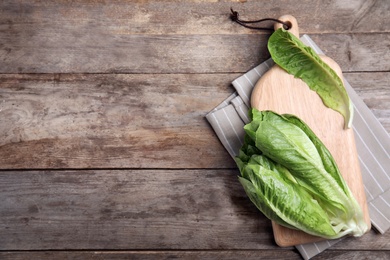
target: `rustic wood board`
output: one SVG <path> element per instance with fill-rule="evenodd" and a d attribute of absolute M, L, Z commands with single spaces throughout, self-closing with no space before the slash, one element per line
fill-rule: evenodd
<path fill-rule="evenodd" d="M 299 18 L 301 23 L 305 24 L 304 31 L 343 67 L 343 71 L 390 71 L 390 65 L 384 57 L 388 50 L 389 35 L 384 31 L 388 28 L 385 22 L 390 5 L 384 2 L 375 4 L 360 0 L 353 4 L 342 4 L 338 1 L 325 4 L 318 0 L 307 3 L 297 3 L 289 1 L 248 1 L 244 4 L 231 2 L 197 1 L 163 2 L 153 1 L 120 1 L 102 5 L 101 1 L 80 1 L 74 2 L 62 1 L 46 2 L 16 1 L 4 1 L 0 3 L 2 31 L 0 41 L 0 73 L 174 73 L 217 73 L 244 72 L 260 63 L 269 57 L 265 47 L 269 33 L 250 30 L 239 26 L 228 19 L 231 6 L 248 18 L 271 17 L 289 11 Z M 338 18 L 329 20 L 329 14 Z M 316 15 L 307 16 L 307 12 Z"/>
<path fill-rule="evenodd" d="M 6 24 L 10 21 L 14 21 L 22 23 L 29 19 L 29 28 L 40 25 L 40 31 L 57 27 L 60 31 L 74 26 L 76 31 L 87 27 L 93 30 L 99 28 L 105 30 L 109 29 L 117 34 L 242 34 L 243 28 L 226 20 L 231 7 L 249 19 L 258 19 L 260 13 L 262 17 L 270 17 L 289 12 L 299 18 L 301 24 L 305 24 L 304 32 L 319 33 L 341 33 L 365 33 L 382 32 L 388 30 L 388 25 L 382 21 L 388 19 L 385 12 L 389 4 L 383 0 L 381 4 L 370 3 L 365 0 L 355 0 L 353 5 L 344 0 L 325 3 L 321 0 L 314 0 L 309 3 L 293 2 L 288 0 L 270 1 L 265 0 L 257 1 L 217 1 L 213 0 L 167 1 L 147 1 L 143 0 L 133 1 L 123 0 L 111 1 L 102 5 L 102 1 L 94 1 L 86 0 L 74 2 L 64 1 L 32 1 L 19 0 L 15 1 L 1 1 L 1 15 L 0 20 Z M 257 34 L 259 31 L 245 30 L 245 33 Z M 337 17 L 337 19 L 330 19 L 330 17 Z M 326 12 L 320 11 L 326 9 Z M 305 14 L 314 14 L 309 16 Z"/>
<path fill-rule="evenodd" d="M 309 126 L 325 145 L 329 150 L 335 159 L 340 171 L 352 192 L 363 210 L 366 222 L 370 227 L 370 222 L 364 189 L 355 142 L 353 128 L 344 129 L 344 119 L 342 115 L 335 111 L 325 106 L 317 93 L 313 91 L 301 80 L 289 74 L 277 65 L 275 65 L 258 81 L 252 94 L 251 101 L 252 107 L 262 110 L 271 110 L 281 114 L 286 113 L 296 115 L 309 125 Z M 277 244 L 281 246 L 289 246 L 323 240 L 322 238 L 316 237 L 297 230 L 288 229 L 273 222 L 274 237 Z M 324 56 L 320 57 L 342 78 L 342 73 L 340 68 L 337 63 L 328 57 Z M 289 16 L 280 18 L 282 21 L 288 19 L 293 25 L 291 32 L 297 36 L 299 35 L 298 28 L 295 18 Z"/>
<path fill-rule="evenodd" d="M 83 74 L 77 75 L 67 74 L 56 75 L 40 74 L 38 75 L 0 75 L 0 169 L 30 168 L 127 168 L 131 167 L 140 168 L 234 168 L 235 164 L 218 140 L 204 117 L 211 107 L 216 106 L 234 91 L 227 86 L 240 74 L 201 75 L 167 74 L 131 75 Z"/>
<path fill-rule="evenodd" d="M 38 259 L 42 260 L 63 259 L 108 259 L 112 260 L 133 259 L 151 260 L 158 259 L 230 259 L 237 259 L 256 260 L 261 259 L 274 260 L 301 260 L 302 256 L 295 250 L 268 249 L 264 250 L 178 250 L 126 250 L 122 251 L 114 250 L 105 250 L 60 251 L 16 251 L 0 252 L 0 258 L 3 260 L 19 260 Z M 358 250 L 350 251 L 344 251 L 328 249 L 319 256 L 314 259 L 318 260 L 339 259 L 341 254 L 343 259 L 379 259 L 383 260 L 388 259 L 388 254 L 385 250 L 381 251 L 375 251 L 371 249 L 371 251 Z"/>
<path fill-rule="evenodd" d="M 237 169 L 169 170 L 165 169 L 103 170 L 5 171 L 0 171 L 0 197 L 3 198 L 0 209 L 0 225 L 2 232 L 0 239 L 0 250 L 58 250 L 65 249 L 86 250 L 147 250 L 151 248 L 155 250 L 184 250 L 188 249 L 203 250 L 239 249 L 272 250 L 278 249 L 282 253 L 285 249 L 275 247 L 272 236 L 272 231 L 268 220 L 260 215 L 255 206 L 251 204 L 237 179 Z"/>
<path fill-rule="evenodd" d="M 277 260 L 301 260 L 302 258 L 296 250 L 280 249 L 250 250 L 126 250 L 122 251 L 114 250 L 98 251 L 94 250 L 70 251 L 33 251 L 25 252 L 21 251 L 11 252 L 0 252 L 0 259 L 5 260 L 19 260 L 38 259 L 42 260 L 61 259 L 108 259 L 112 260 L 133 259 L 147 260 L 162 259 L 234 259 L 239 259 L 243 258 L 247 260 L 256 260 L 260 259 Z M 384 254 L 380 252 L 376 253 L 370 252 L 370 256 L 380 256 Z M 361 253 L 360 251 L 347 255 L 352 257 Z"/>
<path fill-rule="evenodd" d="M 116 251 L 121 250 L 162 250 L 175 250 L 178 254 L 185 250 L 197 252 L 220 252 L 221 256 L 210 259 L 238 259 L 234 256 L 224 258 L 223 249 L 232 252 L 254 250 L 258 252 L 258 259 L 270 259 L 273 255 L 264 255 L 260 251 L 274 252 L 281 259 L 292 259 L 288 251 L 297 252 L 291 248 L 280 248 L 275 246 L 269 222 L 248 199 L 237 178 L 237 169 L 227 169 L 174 170 L 162 169 L 104 170 L 52 170 L 32 171 L 18 170 L 0 171 L 0 197 L 3 198 L 0 209 L 0 224 L 2 231 L 0 238 L 0 259 L 8 259 L 3 256 L 10 249 L 13 255 L 31 250 L 38 254 L 40 250 L 50 250 L 54 255 L 50 259 L 64 259 L 61 255 L 53 257 L 62 250 L 69 253 L 69 249 L 74 253 L 92 250 Z M 390 231 L 380 236 L 373 230 L 358 239 L 347 239 L 331 248 L 340 252 L 361 250 L 368 251 L 390 251 Z M 208 257 L 184 257 L 182 258 L 209 259 Z M 46 259 L 32 256 L 22 259 Z M 84 259 L 89 257 L 74 257 L 78 259 Z M 142 257 L 135 259 L 146 259 Z"/>
<path fill-rule="evenodd" d="M 194 75 L 166 74 L 135 74 L 131 75 L 117 74 L 34 74 L 0 75 L 0 114 L 0 169 L 89 168 L 123 168 L 134 167 L 157 168 L 235 168 L 235 163 L 218 140 L 202 116 L 234 91 L 228 85 L 241 74 L 198 74 Z M 373 111 L 389 133 L 390 131 L 390 89 L 387 84 L 390 80 L 390 72 L 359 72 L 344 74 L 359 95 Z M 148 142 L 132 142 L 147 138 Z M 185 90 L 180 91 L 181 86 L 185 86 Z M 180 153 L 180 161 L 175 155 Z M 193 107 L 198 108 L 195 113 Z M 198 160 L 193 159 L 194 155 Z"/>

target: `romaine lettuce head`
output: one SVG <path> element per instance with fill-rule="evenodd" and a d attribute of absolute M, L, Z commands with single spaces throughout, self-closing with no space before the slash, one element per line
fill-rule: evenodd
<path fill-rule="evenodd" d="M 305 123 L 294 115 L 280 115 L 271 111 L 259 111 L 253 108 L 250 114 L 252 121 L 244 127 L 246 132 L 245 141 L 236 160 L 241 173 L 239 179 L 251 201 L 269 218 L 282 225 L 299 229 L 307 233 L 330 239 L 337 238 L 349 234 L 355 236 L 362 236 L 368 228 L 364 220 L 362 211 L 342 177 L 332 156 L 325 146 Z"/>

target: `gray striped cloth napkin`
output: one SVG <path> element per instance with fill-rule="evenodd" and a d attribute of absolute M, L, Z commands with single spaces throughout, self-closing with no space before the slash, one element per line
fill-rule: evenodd
<path fill-rule="evenodd" d="M 366 194 L 372 226 L 383 235 L 390 227 L 390 138 L 387 132 L 345 79 L 344 80 L 345 86 L 350 97 L 354 105 L 355 112 L 354 114 L 353 125 L 358 153 Z M 250 106 L 250 97 L 253 87 L 260 78 L 268 69 L 274 65 L 273 60 L 269 59 L 232 82 L 236 92 L 230 96 L 219 105 L 207 114 L 206 118 L 216 133 L 222 144 L 232 157 L 236 156 L 243 143 L 244 133 L 243 126 L 249 122 L 248 113 Z M 296 246 L 304 259 L 309 259 L 323 251 L 343 239 L 329 240 Z M 324 54 L 308 35 L 304 35 L 300 38 L 305 44 L 311 47 L 319 54 Z"/>

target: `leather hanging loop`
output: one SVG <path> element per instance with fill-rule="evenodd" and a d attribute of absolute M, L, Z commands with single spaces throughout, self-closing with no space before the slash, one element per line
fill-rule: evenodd
<path fill-rule="evenodd" d="M 261 23 L 267 21 L 273 21 L 277 23 L 281 26 L 286 30 L 289 30 L 293 24 L 289 21 L 283 21 L 279 19 L 271 18 L 265 18 L 258 20 L 243 20 L 239 18 L 239 13 L 231 8 L 231 14 L 230 16 L 231 20 L 239 24 L 244 27 L 251 29 L 260 30 L 265 30 L 272 31 L 275 29 L 271 27 L 266 27 L 252 26 L 247 24 Z"/>

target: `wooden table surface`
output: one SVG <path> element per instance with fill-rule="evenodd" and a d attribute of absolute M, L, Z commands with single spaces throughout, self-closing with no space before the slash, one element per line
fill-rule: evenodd
<path fill-rule="evenodd" d="M 291 14 L 297 18 L 301 32 L 309 35 L 325 53 L 339 63 L 346 78 L 383 125 L 390 133 L 390 4 L 389 0 L 287 1 L 199 1 L 108 1 L 94 0 L 64 1 L 34 1 L 10 0 L 0 2 L 0 259 L 119 259 L 124 258 L 147 259 L 189 258 L 194 259 L 301 259 L 298 251 L 292 247 L 280 248 L 275 244 L 270 223 L 249 201 L 237 179 L 238 171 L 233 160 L 224 149 L 204 116 L 208 112 L 234 91 L 230 81 L 270 57 L 265 46 L 270 33 L 249 30 L 229 21 L 230 6 L 240 13 L 242 19 L 256 19 Z M 373 230 L 361 238 L 348 238 L 313 259 L 390 259 L 390 232 L 380 236 Z"/>

